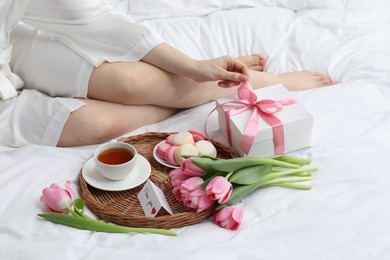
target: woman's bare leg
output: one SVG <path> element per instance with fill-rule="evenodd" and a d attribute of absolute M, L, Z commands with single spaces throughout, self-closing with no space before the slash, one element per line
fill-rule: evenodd
<path fill-rule="evenodd" d="M 177 108 L 184 108 L 191 107 L 222 97 L 236 94 L 237 87 L 223 88 L 217 86 L 217 82 L 199 83 L 189 79 L 172 74 L 147 63 L 141 62 L 120 62 L 116 63 L 105 63 L 94 70 L 91 76 L 88 96 L 93 99 L 84 100 L 86 105 L 71 114 L 65 125 L 59 141 L 58 146 L 73 146 L 100 143 L 127 133 L 142 126 L 164 120 L 175 113 Z M 288 73 L 277 75 L 261 72 L 264 68 L 266 59 L 260 55 L 238 57 L 251 69 L 250 80 L 253 86 L 257 88 L 278 83 L 282 83 L 292 90 L 298 90 L 329 85 L 334 83 L 327 75 L 314 72 L 305 71 Z"/>
<path fill-rule="evenodd" d="M 116 103 L 135 105 L 145 105 L 145 104 L 162 106 L 166 107 L 185 108 L 196 106 L 210 101 L 215 99 L 232 95 L 236 93 L 238 87 L 226 88 L 218 87 L 216 82 L 198 83 L 190 79 L 175 75 L 159 68 L 144 62 L 119 62 L 115 63 L 105 63 L 93 70 L 90 78 L 88 96 L 94 99 L 104 100 Z M 289 90 L 301 90 L 330 85 L 333 83 L 327 75 L 315 72 L 306 71 L 294 72 L 276 75 L 269 73 L 250 70 L 250 82 L 254 88 L 259 88 L 270 85 L 280 83 L 284 84 Z"/>
<path fill-rule="evenodd" d="M 71 113 L 64 127 L 57 146 L 74 146 L 101 143 L 125 134 L 142 126 L 158 122 L 163 120 L 174 114 L 176 110 L 171 108 L 167 108 L 149 105 L 139 106 L 129 106 L 96 100 L 88 99 L 84 101 L 86 105 Z"/>
<path fill-rule="evenodd" d="M 257 71 L 264 71 L 266 63 L 267 63 L 267 58 L 264 56 L 260 54 L 254 54 L 247 56 L 241 56 L 236 58 L 240 60 L 243 62 L 247 65 L 249 69 Z"/>

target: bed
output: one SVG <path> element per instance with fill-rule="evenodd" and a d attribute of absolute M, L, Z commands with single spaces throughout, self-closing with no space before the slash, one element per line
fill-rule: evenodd
<path fill-rule="evenodd" d="M 329 73 L 337 83 L 333 86 L 292 93 L 314 117 L 312 146 L 290 153 L 297 156 L 308 156 L 319 165 L 312 182 L 313 188 L 308 191 L 271 187 L 259 190 L 244 198 L 241 203 L 245 213 L 242 225 L 236 232 L 220 228 L 209 218 L 198 224 L 173 229 L 179 236 L 173 237 L 150 234 L 116 234 L 98 233 L 71 228 L 40 219 L 36 215 L 47 210 L 39 200 L 43 188 L 53 183 L 63 184 L 69 179 L 79 196 L 78 182 L 80 170 L 96 149 L 96 145 L 66 148 L 60 148 L 32 145 L 19 148 L 1 147 L 0 158 L 0 259 L 200 259 L 204 258 L 225 259 L 390 259 L 390 72 L 390 5 L 388 1 L 340 0 L 325 1 L 313 0 L 298 1 L 262 0 L 221 1 L 217 0 L 187 1 L 181 0 L 111 0 L 112 4 L 133 18 L 135 22 L 144 23 L 160 34 L 169 43 L 195 58 L 209 58 L 227 54 L 234 56 L 261 53 L 268 57 L 267 71 L 277 73 L 308 69 Z M 207 116 L 215 106 L 214 101 L 195 108 L 184 110 L 162 122 L 142 127 L 124 136 L 132 136 L 149 132 L 174 132 L 192 129 L 202 130 Z M 211 138 L 227 144 L 218 129 L 217 115 L 213 112 L 208 121 L 208 131 Z M 95 216 L 88 208 L 87 214 Z"/>

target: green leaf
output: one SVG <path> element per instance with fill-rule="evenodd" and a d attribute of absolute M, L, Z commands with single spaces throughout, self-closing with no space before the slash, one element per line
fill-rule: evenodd
<path fill-rule="evenodd" d="M 203 157 L 193 158 L 192 157 L 192 162 L 202 169 L 207 172 L 214 171 L 216 171 L 210 166 L 212 162 L 216 161 L 217 159 L 209 157 L 201 156 Z"/>
<path fill-rule="evenodd" d="M 79 216 L 84 217 L 84 201 L 80 198 L 78 198 L 74 200 L 74 212 Z"/>
<path fill-rule="evenodd" d="M 315 170 L 319 167 L 316 165 L 313 166 L 297 169 L 286 170 L 281 172 L 277 172 L 266 174 L 256 182 L 249 185 L 240 185 L 236 186 L 233 190 L 230 198 L 227 204 L 232 205 L 239 203 L 241 199 L 256 190 L 262 187 L 269 186 L 279 186 L 292 188 L 299 189 L 309 189 L 312 187 L 309 185 L 294 183 L 290 182 L 305 181 L 312 180 L 312 176 L 304 177 L 286 177 L 284 176 L 293 175 L 302 172 L 310 170 Z"/>
<path fill-rule="evenodd" d="M 212 172 L 207 172 L 207 174 L 203 176 L 202 175 L 202 179 L 205 181 L 201 184 L 201 187 L 206 188 L 206 187 L 211 180 L 217 176 L 221 176 L 225 177 L 228 173 L 219 171 L 214 171 Z"/>
<path fill-rule="evenodd" d="M 38 216 L 51 221 L 55 223 L 61 224 L 85 230 L 95 231 L 97 232 L 120 233 L 138 232 L 147 233 L 153 233 L 174 236 L 176 236 L 176 233 L 172 231 L 163 229 L 145 228 L 138 228 L 122 226 L 103 222 L 95 220 L 91 218 L 80 218 L 72 216 L 59 213 L 47 213 L 45 214 L 38 214 Z"/>
<path fill-rule="evenodd" d="M 271 172 L 273 166 L 269 165 L 257 165 L 259 166 L 254 166 L 248 167 L 238 170 L 232 174 L 229 180 L 231 183 L 238 184 L 247 185 L 252 184 L 256 182 L 267 174 Z"/>
<path fill-rule="evenodd" d="M 228 172 L 234 172 L 240 169 L 241 169 L 252 166 L 265 165 L 269 165 L 285 167 L 290 168 L 299 168 L 299 165 L 294 164 L 281 161 L 272 159 L 273 158 L 267 158 L 245 157 L 239 157 L 241 158 L 223 159 L 219 160 L 209 163 L 209 166 L 216 170 Z"/>

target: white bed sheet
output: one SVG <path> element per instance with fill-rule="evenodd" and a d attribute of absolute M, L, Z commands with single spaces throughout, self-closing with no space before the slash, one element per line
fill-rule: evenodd
<path fill-rule="evenodd" d="M 384 1 L 368 5 L 362 0 L 345 1 L 338 7 L 331 0 L 328 7 L 293 10 L 280 5 L 233 9 L 213 12 L 206 16 L 171 17 L 144 21 L 163 36 L 171 44 L 197 58 L 212 57 L 227 54 L 240 55 L 258 52 L 269 56 L 268 72 L 285 72 L 304 69 L 318 70 L 329 73 L 339 83 L 330 87 L 292 93 L 314 116 L 313 141 L 312 147 L 292 153 L 296 155 L 310 156 L 320 169 L 314 174 L 313 189 L 308 192 L 274 187 L 260 190 L 243 199 L 244 221 L 238 231 L 225 230 L 213 224 L 211 218 L 199 224 L 176 229 L 177 237 L 146 234 L 107 234 L 78 230 L 39 219 L 36 215 L 46 210 L 39 200 L 42 189 L 54 182 L 62 184 L 69 179 L 77 190 L 78 176 L 83 165 L 97 146 L 58 148 L 32 145 L 17 149 L 2 148 L 0 155 L 0 259 L 155 259 L 199 259 L 203 258 L 230 259 L 390 259 L 390 62 L 390 19 L 384 15 L 388 9 Z M 214 102 L 184 111 L 162 122 L 140 128 L 127 135 L 133 135 L 151 131 L 181 131 L 191 129 L 202 129 L 207 115 L 214 107 Z M 208 129 L 212 137 L 226 143 L 218 131 L 216 113 L 209 120 Z M 127 8 L 128 1 L 114 1 L 123 8 Z"/>

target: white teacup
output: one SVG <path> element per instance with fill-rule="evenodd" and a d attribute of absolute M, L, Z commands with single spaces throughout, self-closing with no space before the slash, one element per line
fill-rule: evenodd
<path fill-rule="evenodd" d="M 94 156 L 95 165 L 98 172 L 104 177 L 110 180 L 121 180 L 129 175 L 136 165 L 137 150 L 133 145 L 123 142 L 112 141 L 103 144 L 98 147 L 95 151 Z"/>

